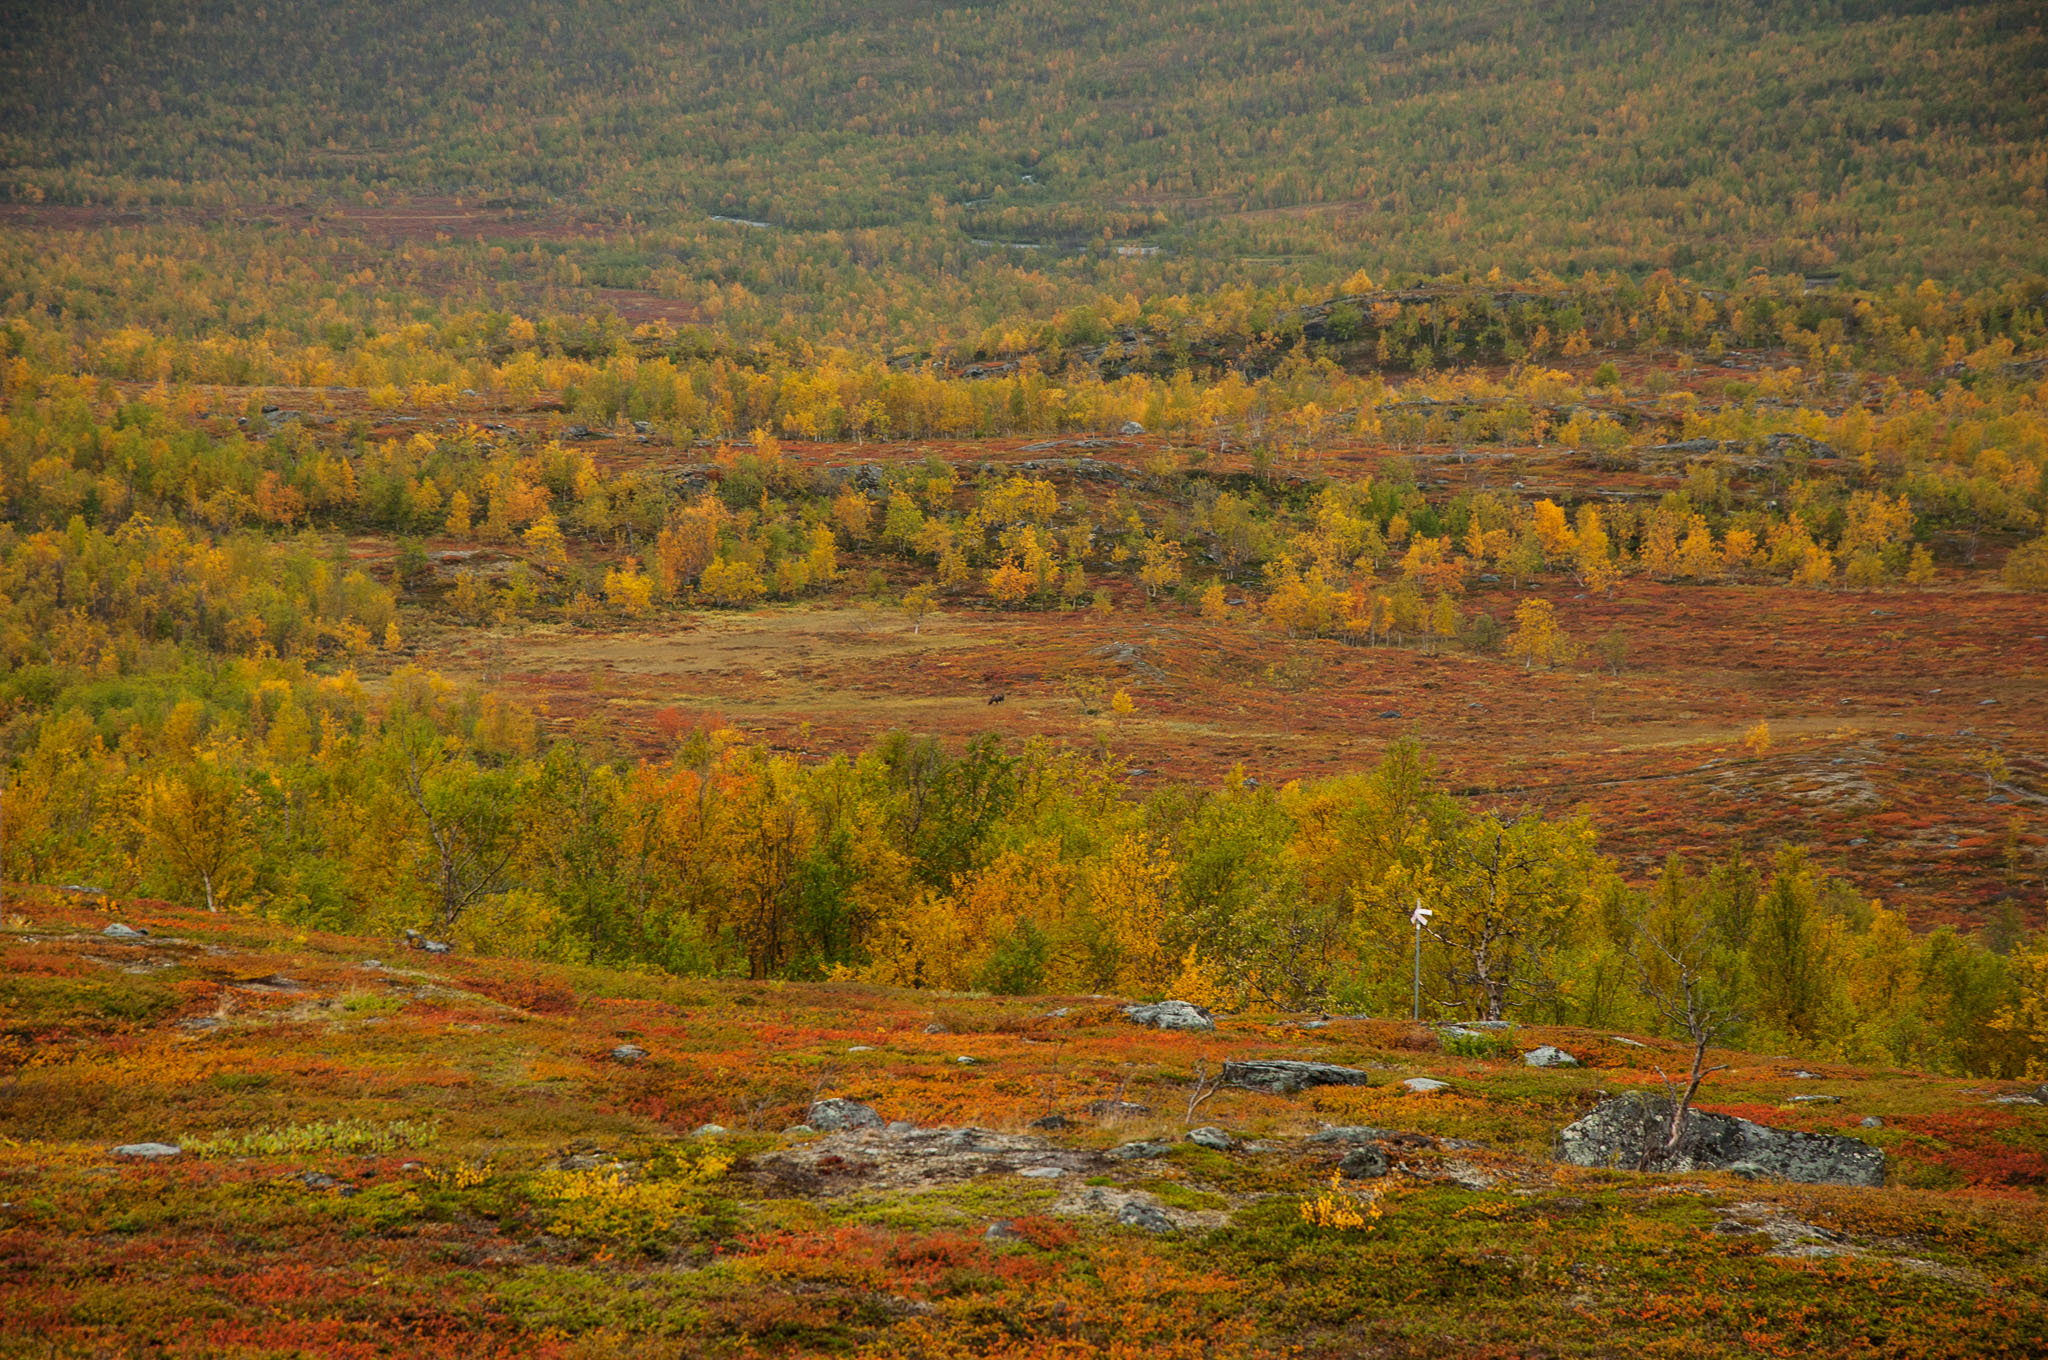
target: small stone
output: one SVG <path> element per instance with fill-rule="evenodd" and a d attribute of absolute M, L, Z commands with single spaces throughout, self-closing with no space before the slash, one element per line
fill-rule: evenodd
<path fill-rule="evenodd" d="M 970 1055 L 960 1055 L 954 1060 L 956 1064 L 965 1066 L 978 1065 L 980 1060 Z"/>
<path fill-rule="evenodd" d="M 985 1240 L 1000 1242 L 1017 1242 L 1026 1240 L 1016 1231 L 1009 1220 L 1000 1220 L 991 1224 L 984 1233 Z"/>
<path fill-rule="evenodd" d="M 1126 436 L 1136 436 L 1145 434 L 1145 428 L 1140 422 L 1133 420 L 1127 420 L 1120 428 L 1120 433 Z"/>
<path fill-rule="evenodd" d="M 609 1055 L 612 1060 L 628 1064 L 635 1063 L 649 1056 L 648 1051 L 639 1045 L 627 1043 L 615 1047 Z"/>
<path fill-rule="evenodd" d="M 1790 1097 L 1790 1103 L 1832 1104 L 1841 1101 L 1839 1096 L 1825 1094 L 1803 1094 Z"/>
<path fill-rule="evenodd" d="M 156 1142 L 144 1142 L 118 1146 L 112 1149 L 113 1155 L 124 1157 L 146 1159 L 154 1159 L 174 1157 L 181 1155 L 182 1147 Z"/>
<path fill-rule="evenodd" d="M 1883 1121 L 1879 1116 L 1870 1115 L 1862 1118 L 1859 1122 L 1859 1127 L 1875 1129 L 1883 1127 Z"/>
<path fill-rule="evenodd" d="M 1110 1158 L 1118 1160 L 1138 1160 L 1155 1159 L 1167 1156 L 1172 1150 L 1168 1143 L 1156 1141 L 1137 1141 L 1124 1144 L 1112 1150 L 1107 1154 Z"/>
<path fill-rule="evenodd" d="M 361 968 L 371 970 L 379 970 L 384 969 L 386 965 L 381 960 L 375 959 L 369 959 L 361 962 L 358 966 Z"/>
<path fill-rule="evenodd" d="M 927 1025 L 924 1029 L 924 1033 L 929 1034 L 944 1034 L 949 1032 L 945 1026 L 937 1022 L 934 1022 Z"/>
<path fill-rule="evenodd" d="M 1158 1233 L 1173 1233 L 1177 1231 L 1177 1227 L 1169 1216 L 1157 1207 L 1133 1201 L 1124 1205 L 1117 1215 L 1117 1222 L 1123 1225 Z"/>
<path fill-rule="evenodd" d="M 1153 1004 L 1124 1006 L 1121 1010 L 1125 1017 L 1136 1023 L 1163 1030 L 1184 1031 L 1212 1031 L 1215 1027 L 1213 1017 L 1207 1009 L 1184 1001 L 1168 1000 Z"/>
<path fill-rule="evenodd" d="M 1344 1156 L 1338 1163 L 1338 1171 L 1345 1179 L 1376 1179 L 1386 1176 L 1390 1169 L 1389 1159 L 1385 1151 L 1376 1145 L 1369 1144 L 1355 1148 Z"/>
<path fill-rule="evenodd" d="M 1186 1136 L 1188 1141 L 1202 1147 L 1220 1151 L 1229 1151 L 1237 1145 L 1235 1140 L 1224 1130 L 1211 1126 L 1191 1130 Z"/>
<path fill-rule="evenodd" d="M 1624 1046 L 1641 1049 L 1648 1047 L 1644 1043 L 1627 1037 L 1616 1035 L 1609 1036 L 1610 1041 Z"/>
<path fill-rule="evenodd" d="M 1096 1119 L 1111 1119 L 1143 1116 L 1152 1113 L 1151 1108 L 1138 1103 L 1120 1100 L 1098 1100 L 1090 1104 L 1087 1108 L 1089 1114 Z"/>
<path fill-rule="evenodd" d="M 1033 1167 L 1022 1169 L 1019 1173 L 1022 1177 L 1037 1179 L 1056 1179 L 1064 1174 L 1063 1168 L 1055 1166 Z"/>
<path fill-rule="evenodd" d="M 695 1129 L 692 1136 L 701 1138 L 725 1136 L 729 1131 L 726 1127 L 715 1123 L 706 1123 Z"/>
<path fill-rule="evenodd" d="M 882 1127 L 886 1123 L 871 1107 L 848 1099 L 832 1098 L 815 1102 L 810 1106 L 806 1121 L 812 1128 L 829 1132 L 836 1132 L 869 1127 Z"/>
<path fill-rule="evenodd" d="M 1449 1083 L 1435 1079 L 1423 1077 L 1406 1079 L 1402 1084 L 1410 1093 L 1431 1094 L 1449 1089 Z"/>
<path fill-rule="evenodd" d="M 915 1131 L 917 1126 L 911 1121 L 898 1120 L 890 1122 L 884 1129 L 885 1133 L 898 1136 Z"/>
<path fill-rule="evenodd" d="M 845 1051 L 849 1054 L 860 1053 L 873 1051 L 872 1046 L 862 1045 L 856 1045 L 850 1047 Z"/>
<path fill-rule="evenodd" d="M 1794 1079 L 1807 1080 L 1813 1080 L 1822 1079 L 1820 1074 L 1815 1073 L 1803 1070 L 1795 1070 L 1791 1075 Z"/>
<path fill-rule="evenodd" d="M 1063 1115 L 1051 1114 L 1032 1121 L 1030 1128 L 1049 1131 L 1062 1131 L 1075 1127 L 1074 1123 Z"/>
<path fill-rule="evenodd" d="M 1545 1045 L 1525 1054 L 1524 1058 L 1526 1066 L 1542 1068 L 1578 1065 L 1578 1060 L 1572 1055 L 1557 1047 Z"/>
<path fill-rule="evenodd" d="M 107 937 L 117 939 L 137 939 L 146 937 L 149 932 L 145 929 L 132 928 L 122 923 L 117 922 L 106 926 L 101 933 Z"/>

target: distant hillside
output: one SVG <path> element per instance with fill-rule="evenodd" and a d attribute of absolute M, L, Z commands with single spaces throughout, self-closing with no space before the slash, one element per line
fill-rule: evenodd
<path fill-rule="evenodd" d="M 1351 271 L 1674 269 L 1703 279 L 1736 280 L 1755 267 L 1881 283 L 1931 276 L 1975 282 L 2048 263 L 2042 220 L 2048 53 L 2037 6 L 2017 0 L 1982 3 L 1488 3 L 1436 0 L 1405 6 L 1142 0 L 1109 16 L 1082 0 L 1020 0 L 943 8 L 897 2 L 506 4 L 200 0 L 77 7 L 0 3 L 0 190 L 18 201 L 345 201 L 431 191 L 530 205 L 561 199 L 644 221 L 722 214 L 804 233 L 876 230 L 871 249 L 1066 250 L 1158 247 L 1154 283 L 1209 287 L 1285 269 L 1310 281 Z M 793 272 L 812 243 L 802 237 L 783 262 Z"/>

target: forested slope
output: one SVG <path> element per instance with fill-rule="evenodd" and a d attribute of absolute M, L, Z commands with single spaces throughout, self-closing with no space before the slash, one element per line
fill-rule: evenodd
<path fill-rule="evenodd" d="M 533 204 L 562 199 L 645 220 L 726 213 L 804 232 L 862 230 L 1073 249 L 1145 244 L 1199 260 L 1207 283 L 1256 277 L 1277 263 L 1304 271 L 1670 268 L 1735 280 L 1752 267 L 1847 274 L 1853 281 L 1986 276 L 2042 263 L 2044 42 L 2037 9 L 2025 3 L 1489 3 L 1459 0 L 1380 6 L 1143 0 L 1110 16 L 1077 0 L 949 6 L 843 3 L 507 5 L 139 1 L 81 10 L 12 2 L 0 10 L 0 181 L 15 200 L 161 202 L 297 201 L 434 192 Z"/>

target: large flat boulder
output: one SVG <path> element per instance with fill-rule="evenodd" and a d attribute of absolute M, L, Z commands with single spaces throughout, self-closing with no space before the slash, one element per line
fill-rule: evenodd
<path fill-rule="evenodd" d="M 1878 1186 L 1884 1184 L 1884 1152 L 1855 1138 L 1772 1128 L 1733 1116 L 1695 1110 L 1689 1113 L 1686 1135 L 1677 1154 L 1655 1164 L 1659 1171 L 1729 1170 L 1754 1176 L 1808 1183 Z M 1557 1160 L 1580 1166 L 1635 1168 L 1644 1148 L 1667 1130 L 1673 1105 L 1669 1099 L 1630 1095 L 1609 1100 L 1560 1132 L 1555 1152 Z"/>
<path fill-rule="evenodd" d="M 1285 1060 L 1257 1060 L 1241 1062 L 1225 1062 L 1221 1078 L 1226 1085 L 1278 1094 L 1292 1094 L 1313 1085 L 1368 1085 L 1371 1077 L 1362 1070 L 1321 1062 Z"/>

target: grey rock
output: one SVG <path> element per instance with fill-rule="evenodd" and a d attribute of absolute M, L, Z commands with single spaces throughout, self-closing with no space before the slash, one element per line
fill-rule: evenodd
<path fill-rule="evenodd" d="M 1097 1100 L 1088 1106 L 1087 1111 L 1093 1118 L 1102 1119 L 1133 1118 L 1152 1114 L 1151 1107 L 1134 1102 L 1119 1100 Z"/>
<path fill-rule="evenodd" d="M 1325 1129 L 1309 1136 L 1307 1140 L 1310 1144 L 1378 1142 L 1388 1137 L 1388 1130 L 1366 1126 L 1338 1126 Z"/>
<path fill-rule="evenodd" d="M 1049 1131 L 1063 1131 L 1075 1127 L 1074 1122 L 1064 1116 L 1056 1114 L 1052 1114 L 1040 1118 L 1031 1122 L 1030 1127 L 1034 1129 Z"/>
<path fill-rule="evenodd" d="M 1402 1083 L 1405 1089 L 1412 1093 L 1423 1094 L 1430 1094 L 1449 1089 L 1449 1083 L 1436 1079 L 1424 1077 L 1408 1078 Z"/>
<path fill-rule="evenodd" d="M 1163 1030 L 1186 1031 L 1212 1031 L 1215 1027 L 1213 1017 L 1207 1009 L 1183 1001 L 1169 1000 L 1153 1004 L 1124 1006 L 1123 1011 L 1124 1016 L 1136 1023 Z"/>
<path fill-rule="evenodd" d="M 1476 1020 L 1460 1022 L 1461 1026 L 1468 1029 L 1487 1031 L 1505 1031 L 1512 1028 L 1511 1022 L 1500 1020 Z"/>
<path fill-rule="evenodd" d="M 637 1062 L 649 1056 L 648 1051 L 641 1046 L 629 1043 L 619 1045 L 610 1051 L 609 1057 L 615 1061 L 628 1064 Z"/>
<path fill-rule="evenodd" d="M 145 938 L 148 934 L 148 930 L 133 928 L 122 923 L 117 922 L 109 925 L 100 933 L 107 937 L 117 939 L 136 939 Z"/>
<path fill-rule="evenodd" d="M 1563 1066 L 1578 1066 L 1578 1060 L 1568 1052 L 1553 1046 L 1544 1045 L 1524 1055 L 1524 1061 L 1527 1066 L 1543 1068 Z"/>
<path fill-rule="evenodd" d="M 849 1099 L 830 1098 L 815 1102 L 809 1108 L 806 1123 L 814 1129 L 829 1132 L 838 1132 L 868 1127 L 881 1128 L 886 1123 L 871 1107 Z"/>
<path fill-rule="evenodd" d="M 1678 1154 L 1655 1167 L 1661 1171 L 1729 1170 L 1737 1173 L 1799 1182 L 1878 1186 L 1884 1184 L 1885 1154 L 1855 1138 L 1776 1129 L 1731 1116 L 1694 1110 L 1689 1115 L 1686 1136 Z M 1580 1166 L 1635 1168 L 1644 1148 L 1668 1126 L 1672 1107 L 1669 1100 L 1630 1095 L 1607 1101 L 1560 1133 L 1555 1151 L 1557 1160 Z"/>
<path fill-rule="evenodd" d="M 781 1132 L 782 1136 L 802 1136 L 816 1134 L 818 1130 L 807 1124 L 795 1124 L 784 1128 Z"/>
<path fill-rule="evenodd" d="M 894 1135 L 900 1135 L 915 1131 L 917 1126 L 911 1121 L 897 1120 L 887 1124 L 885 1132 Z"/>
<path fill-rule="evenodd" d="M 1649 1046 L 1641 1042 L 1624 1036 L 1612 1035 L 1608 1037 L 1611 1042 L 1634 1048 L 1645 1048 Z"/>
<path fill-rule="evenodd" d="M 1120 428 L 1120 433 L 1127 436 L 1135 436 L 1145 434 L 1145 429 L 1140 422 L 1133 420 L 1124 422 Z"/>
<path fill-rule="evenodd" d="M 1869 1115 L 1859 1121 L 1860 1127 L 1874 1129 L 1883 1127 L 1883 1121 L 1879 1116 Z"/>
<path fill-rule="evenodd" d="M 175 1023 L 179 1030 L 195 1033 L 203 1033 L 219 1028 L 223 1022 L 219 1018 L 211 1016 L 187 1017 Z"/>
<path fill-rule="evenodd" d="M 1290 1060 L 1259 1060 L 1242 1062 L 1225 1062 L 1221 1080 L 1228 1085 L 1276 1094 L 1292 1094 L 1311 1086 L 1337 1085 L 1360 1086 L 1369 1084 L 1370 1076 L 1361 1070 L 1328 1063 Z"/>
<path fill-rule="evenodd" d="M 1388 1175 L 1390 1168 L 1390 1160 L 1385 1150 L 1373 1143 L 1353 1148 L 1338 1162 L 1338 1171 L 1345 1179 L 1375 1179 Z"/>
<path fill-rule="evenodd" d="M 1158 1141 L 1139 1141 L 1121 1145 L 1106 1154 L 1111 1158 L 1117 1160 L 1144 1160 L 1155 1159 L 1167 1156 L 1172 1149 L 1170 1144 Z"/>
<path fill-rule="evenodd" d="M 1040 1166 L 1021 1169 L 1018 1174 L 1023 1177 L 1037 1179 L 1056 1179 L 1065 1174 L 1063 1168 L 1056 1166 Z"/>
<path fill-rule="evenodd" d="M 1841 1102 L 1839 1096 L 1817 1093 L 1797 1095 L 1790 1097 L 1790 1103 L 1811 1104 L 1832 1104 Z"/>
<path fill-rule="evenodd" d="M 991 1224 L 984 1233 L 985 1240 L 996 1242 L 1019 1242 L 1025 1240 L 1022 1235 L 1015 1231 L 1009 1220 L 1000 1220 Z"/>
<path fill-rule="evenodd" d="M 454 946 L 445 942 L 428 940 L 421 946 L 426 953 L 437 955 L 445 955 L 452 952 Z"/>
<path fill-rule="evenodd" d="M 715 1123 L 707 1123 L 700 1126 L 693 1131 L 693 1136 L 700 1138 L 725 1136 L 729 1131 L 726 1127 Z"/>
<path fill-rule="evenodd" d="M 1237 1145 L 1237 1141 L 1222 1129 L 1211 1126 L 1207 1126 L 1189 1131 L 1186 1136 L 1188 1141 L 1202 1147 L 1220 1151 L 1229 1151 Z"/>
<path fill-rule="evenodd" d="M 1162 1234 L 1177 1232 L 1177 1226 L 1165 1212 L 1154 1206 L 1132 1201 L 1124 1205 L 1117 1215 L 1117 1222 L 1123 1225 Z"/>
<path fill-rule="evenodd" d="M 156 1142 L 144 1142 L 118 1146 L 112 1149 L 113 1155 L 132 1158 L 153 1159 L 175 1157 L 182 1154 L 182 1147 Z"/>
<path fill-rule="evenodd" d="M 963 1055 L 955 1058 L 954 1062 L 958 1065 L 967 1066 L 978 1065 L 981 1060 L 969 1055 Z"/>

